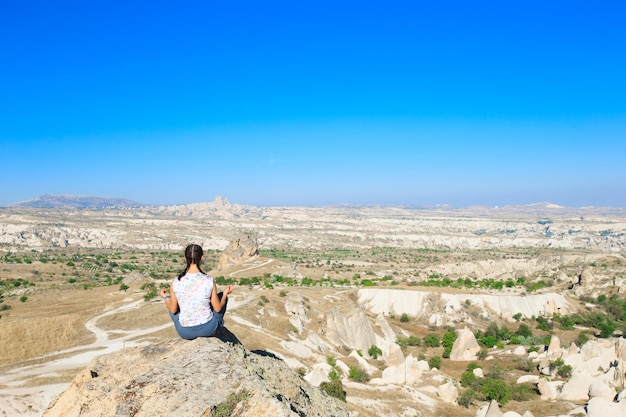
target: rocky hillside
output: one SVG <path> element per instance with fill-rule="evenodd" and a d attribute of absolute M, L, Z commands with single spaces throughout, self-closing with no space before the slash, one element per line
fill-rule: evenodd
<path fill-rule="evenodd" d="M 104 197 L 81 195 L 47 194 L 33 199 L 12 204 L 8 207 L 54 208 L 76 208 L 80 209 L 89 208 L 122 208 L 141 207 L 143 204 L 127 199 Z"/>
<path fill-rule="evenodd" d="M 260 208 L 230 203 L 218 197 L 213 202 L 161 207 L 150 206 L 130 209 L 76 210 L 7 208 L 0 211 L 0 243 L 13 252 L 22 248 L 72 247 L 91 248 L 116 248 L 162 250 L 181 249 L 189 241 L 197 242 L 206 248 L 222 249 L 237 235 L 250 232 L 258 236 L 259 246 L 275 248 L 287 247 L 304 249 L 341 248 L 365 249 L 376 247 L 440 249 L 541 248 L 602 250 L 618 253 L 626 248 L 626 214 L 623 209 L 572 209 L 528 206 L 525 211 L 518 207 L 497 209 L 474 208 L 460 209 L 416 209 L 393 207 L 278 207 Z M 101 206 L 121 206 L 117 201 L 104 201 Z M 80 207 L 78 199 L 72 207 Z"/>
<path fill-rule="evenodd" d="M 348 417 L 348 412 L 345 404 L 323 393 L 303 380 L 281 360 L 265 352 L 249 352 L 239 344 L 225 342 L 217 338 L 205 338 L 192 341 L 174 339 L 142 347 L 123 350 L 113 354 L 96 357 L 89 367 L 76 376 L 71 386 L 52 403 L 43 415 L 47 417 L 68 416 L 126 416 L 130 417 L 179 416 L 295 417 L 299 416 L 320 417 Z"/>

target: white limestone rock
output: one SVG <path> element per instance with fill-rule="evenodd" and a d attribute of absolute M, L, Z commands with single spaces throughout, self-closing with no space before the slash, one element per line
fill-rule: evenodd
<path fill-rule="evenodd" d="M 589 398 L 589 388 L 592 381 L 592 376 L 588 373 L 580 370 L 579 372 L 573 373 L 571 377 L 563 386 L 558 396 L 559 399 L 571 401 L 587 401 Z"/>
<path fill-rule="evenodd" d="M 589 400 L 586 407 L 587 413 L 587 417 L 621 417 L 626 416 L 626 402 L 622 401 L 616 403 L 605 399 L 600 397 L 596 397 Z"/>
<path fill-rule="evenodd" d="M 602 398 L 608 401 L 613 401 L 616 395 L 615 389 L 611 388 L 606 384 L 597 380 L 595 380 L 590 384 L 588 394 L 589 398 Z"/>
<path fill-rule="evenodd" d="M 458 395 L 458 390 L 456 386 L 450 381 L 438 386 L 437 392 L 438 396 L 443 400 L 450 403 L 456 403 Z"/>
<path fill-rule="evenodd" d="M 475 360 L 481 349 L 472 331 L 466 327 L 465 328 L 457 330 L 457 337 L 453 345 L 450 355 L 450 360 L 455 361 L 468 361 Z"/>

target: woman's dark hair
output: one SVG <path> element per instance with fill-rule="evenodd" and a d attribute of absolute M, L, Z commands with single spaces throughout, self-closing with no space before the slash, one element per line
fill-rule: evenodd
<path fill-rule="evenodd" d="M 186 268 L 179 274 L 178 279 L 180 280 L 187 272 L 191 264 L 194 263 L 197 265 L 200 272 L 204 274 L 200 267 L 201 259 L 203 255 L 203 251 L 202 247 L 196 244 L 191 244 L 186 247 L 184 255 L 186 260 Z"/>

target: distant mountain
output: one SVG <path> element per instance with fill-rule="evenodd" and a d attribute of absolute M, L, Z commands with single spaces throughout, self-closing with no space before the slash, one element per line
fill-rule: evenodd
<path fill-rule="evenodd" d="M 110 208 L 112 207 L 119 208 L 141 207 L 145 205 L 128 199 L 114 198 L 93 196 L 79 195 L 48 194 L 29 200 L 10 204 L 9 207 L 55 208 Z"/>

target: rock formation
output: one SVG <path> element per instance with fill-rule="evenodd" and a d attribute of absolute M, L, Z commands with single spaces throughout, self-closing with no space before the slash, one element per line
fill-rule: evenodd
<path fill-rule="evenodd" d="M 555 359 L 562 359 L 564 364 L 572 367 L 572 376 L 566 381 L 551 381 L 543 377 L 538 380 L 537 387 L 543 400 L 559 400 L 583 402 L 587 402 L 587 416 L 616 417 L 626 415 L 626 401 L 616 394 L 616 390 L 624 390 L 624 371 L 626 367 L 626 342 L 622 339 L 590 340 L 580 350 L 569 348 L 560 348 L 556 336 L 553 336 L 549 349 L 536 357 L 534 361 L 539 363 L 539 370 L 545 375 L 555 374 L 549 370 L 551 361 Z"/>
<path fill-rule="evenodd" d="M 222 270 L 235 265 L 239 265 L 249 259 L 258 255 L 258 243 L 256 237 L 250 235 L 246 235 L 230 242 L 221 254 L 217 269 Z"/>
<path fill-rule="evenodd" d="M 266 352 L 250 352 L 239 344 L 226 343 L 216 338 L 202 338 L 192 341 L 174 339 L 142 347 L 132 348 L 94 358 L 89 366 L 76 376 L 70 387 L 53 401 L 44 413 L 43 417 L 98 416 L 204 416 L 229 415 L 245 417 L 274 417 L 289 416 L 348 417 L 348 412 L 345 403 L 328 396 L 302 379 L 281 360 Z"/>
<path fill-rule="evenodd" d="M 363 309 L 358 307 L 345 314 L 336 309 L 330 311 L 327 316 L 327 329 L 326 334 L 327 340 L 336 346 L 340 347 L 344 346 L 353 349 L 358 349 L 365 352 L 373 345 L 377 343 L 376 335 Z"/>
<path fill-rule="evenodd" d="M 462 329 L 457 330 L 457 338 L 454 343 L 450 355 L 450 359 L 454 361 L 469 361 L 477 359 L 477 355 L 481 349 L 472 331 L 466 327 Z"/>

